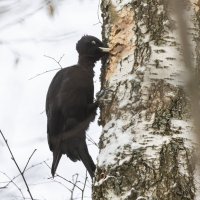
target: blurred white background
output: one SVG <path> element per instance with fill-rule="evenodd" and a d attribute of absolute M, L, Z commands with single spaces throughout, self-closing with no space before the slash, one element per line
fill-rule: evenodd
<path fill-rule="evenodd" d="M 40 75 L 32 79 L 31 78 L 46 71 L 59 68 L 59 65 L 52 59 L 44 56 L 49 56 L 57 60 L 63 57 L 60 63 L 63 67 L 69 66 L 77 63 L 77 53 L 75 49 L 76 42 L 85 34 L 93 35 L 101 39 L 101 25 L 99 22 L 99 2 L 92 0 L 58 0 L 47 6 L 46 1 L 38 0 L 31 1 L 23 0 L 1 0 L 0 3 L 0 128 L 7 139 L 9 144 L 20 167 L 23 169 L 32 152 L 37 149 L 30 161 L 29 165 L 30 169 L 26 171 L 25 176 L 34 198 L 40 200 L 66 200 L 71 198 L 71 191 L 73 185 L 58 177 L 53 180 L 51 178 L 50 169 L 45 165 L 44 161 L 51 165 L 52 159 L 52 155 L 48 147 L 46 136 L 46 124 L 45 103 L 46 93 L 51 80 L 57 71 L 57 70 Z M 2 188 L 9 180 L 8 175 L 11 179 L 19 174 L 15 165 L 1 136 L 0 139 L 0 200 L 10 200 L 23 199 L 21 193 L 12 182 L 6 188 Z M 85 177 L 86 170 L 81 162 L 74 163 L 65 156 L 63 156 L 59 165 L 57 172 L 66 179 L 72 181 L 72 176 L 77 173 L 79 174 L 78 180 L 79 180 L 78 186 L 82 188 Z M 94 122 L 87 133 L 98 143 L 98 139 L 102 129 Z M 24 183 L 20 176 L 13 180 L 21 189 L 26 199 L 30 199 Z M 89 176 L 86 186 L 86 190 L 84 193 L 84 199 L 91 199 L 91 180 Z M 99 75 L 100 63 L 98 63 L 95 69 L 96 75 L 94 80 L 96 92 L 99 90 Z M 95 162 L 98 152 L 98 148 L 90 142 L 88 142 L 90 152 Z M 73 199 L 81 199 L 81 191 L 75 187 Z M 53 16 L 50 15 L 51 8 L 55 8 Z"/>

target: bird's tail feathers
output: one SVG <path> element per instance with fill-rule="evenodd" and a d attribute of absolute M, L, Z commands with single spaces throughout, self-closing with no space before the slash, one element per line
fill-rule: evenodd
<path fill-rule="evenodd" d="M 51 137 L 51 141 L 50 142 L 54 143 L 56 145 L 56 149 L 54 150 L 53 151 L 53 161 L 51 171 L 53 178 L 54 176 L 59 163 L 61 157 L 64 152 L 66 153 L 69 158 L 73 161 L 76 161 L 80 159 L 84 164 L 88 171 L 91 177 L 94 177 L 95 165 L 90 155 L 89 154 L 86 143 L 84 141 L 84 144 L 80 144 L 78 150 L 77 155 L 74 154 L 73 150 L 70 150 L 70 148 L 71 144 L 66 145 L 66 141 L 67 142 L 71 139 L 75 138 L 76 136 L 80 137 L 80 133 L 84 135 L 82 136 L 85 137 L 85 129 L 86 131 L 88 127 L 90 122 L 94 120 L 96 113 L 97 112 L 92 112 L 87 118 L 72 129 L 68 130 L 64 132 L 59 135 L 59 138 L 53 137 Z M 65 144 L 64 147 L 61 145 L 59 144 Z M 67 148 L 67 150 L 64 149 L 65 145 Z"/>
<path fill-rule="evenodd" d="M 51 173 L 54 178 L 55 174 L 57 168 L 62 155 L 61 151 L 59 148 L 53 152 L 53 160 L 51 169 Z"/>
<path fill-rule="evenodd" d="M 79 156 L 81 160 L 85 166 L 91 177 L 92 179 L 94 176 L 94 174 L 96 167 L 88 151 L 88 149 L 86 143 L 82 144 L 84 145 L 80 145 L 79 150 Z"/>

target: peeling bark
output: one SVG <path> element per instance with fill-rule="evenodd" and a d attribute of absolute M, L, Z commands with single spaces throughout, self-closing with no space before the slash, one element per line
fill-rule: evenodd
<path fill-rule="evenodd" d="M 178 31 L 178 27 L 174 13 L 167 0 L 122 0 L 104 0 L 101 5 L 103 16 L 103 35 L 104 39 L 112 49 L 111 55 L 104 65 L 104 69 L 102 77 L 102 88 L 107 88 L 101 108 L 100 122 L 104 128 L 100 140 L 100 153 L 98 159 L 96 176 L 93 188 L 93 199 L 100 200 L 118 199 L 123 200 L 187 200 L 198 199 L 197 192 L 200 182 L 195 180 L 194 150 L 195 144 L 193 136 L 193 126 L 191 118 L 191 106 L 185 91 L 185 86 L 187 70 L 187 66 L 184 66 L 183 49 Z M 192 48 L 192 57 L 195 70 L 199 70 L 200 59 L 199 52 L 200 24 L 199 1 L 191 1 L 183 0 L 189 26 L 188 31 Z"/>

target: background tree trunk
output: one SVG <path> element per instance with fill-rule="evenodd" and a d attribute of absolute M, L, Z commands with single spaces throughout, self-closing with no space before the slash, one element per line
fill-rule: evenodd
<path fill-rule="evenodd" d="M 105 40 L 112 49 L 112 54 L 104 65 L 104 69 L 102 77 L 102 87 L 107 89 L 101 108 L 101 114 L 100 118 L 103 130 L 100 140 L 100 154 L 98 158 L 98 163 L 96 177 L 93 189 L 93 199 L 100 200 L 114 199 L 133 200 L 151 199 L 156 200 L 186 200 L 199 199 L 198 190 L 200 179 L 197 175 L 194 163 L 194 141 L 192 136 L 193 128 L 191 117 L 191 106 L 184 89 L 185 82 L 184 75 L 189 73 L 184 65 L 183 48 L 176 18 L 176 10 L 168 4 L 169 0 L 150 0 L 146 1 L 136 0 L 123 1 L 111 0 L 104 0 L 101 5 L 103 16 L 103 36 Z M 200 65 L 199 42 L 200 35 L 199 18 L 199 1 L 190 1 L 182 0 L 180 4 L 184 5 L 185 20 L 188 24 L 188 33 L 191 47 L 192 65 L 198 70 Z"/>

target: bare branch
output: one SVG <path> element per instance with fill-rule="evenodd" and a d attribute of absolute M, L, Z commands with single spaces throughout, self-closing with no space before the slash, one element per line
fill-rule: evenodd
<path fill-rule="evenodd" d="M 87 169 L 86 172 L 84 184 L 83 186 L 81 199 L 84 200 L 84 193 L 86 185 L 87 180 L 88 178 L 87 173 Z"/>
<path fill-rule="evenodd" d="M 6 139 L 2 131 L 0 129 L 0 134 L 2 135 L 3 139 L 4 140 L 7 147 L 11 155 L 11 158 L 14 162 L 19 172 L 22 177 L 27 189 L 27 191 L 29 194 L 32 200 L 34 200 L 28 185 L 24 175 L 19 166 L 12 152 Z"/>
<path fill-rule="evenodd" d="M 64 53 L 60 58 L 58 62 L 59 64 L 64 56 Z M 61 67 L 62 69 L 62 66 Z"/>
<path fill-rule="evenodd" d="M 35 152 L 36 152 L 37 149 L 35 149 L 30 156 L 26 164 L 22 173 L 24 174 L 25 171 L 30 161 L 30 160 Z"/>
<path fill-rule="evenodd" d="M 56 177 L 57 177 L 63 180 L 72 185 L 72 189 L 70 189 L 62 184 L 62 183 L 54 179 L 54 182 L 58 183 L 62 185 L 68 189 L 69 192 L 70 190 L 71 195 L 70 200 L 78 199 L 82 199 L 82 200 L 86 198 L 86 196 L 84 196 L 85 188 L 89 186 L 87 186 L 88 178 L 88 173 L 86 169 L 86 171 L 85 178 L 83 182 L 82 182 L 78 180 L 80 176 L 78 175 L 80 174 L 74 174 L 72 177 L 72 181 L 68 180 L 65 178 L 56 173 L 55 176 Z M 81 197 L 75 198 L 74 197 L 75 191 L 74 193 L 75 189 L 79 189 L 77 190 L 81 191 Z M 51 169 L 51 168 L 48 164 L 48 163 L 44 161 L 44 162 L 49 169 Z M 83 186 L 78 186 L 78 184 L 80 184 Z M 51 177 L 47 179 L 52 179 L 52 177 Z"/>
<path fill-rule="evenodd" d="M 64 56 L 64 54 L 63 54 L 58 61 L 54 58 L 50 56 L 44 55 L 46 57 L 51 59 L 57 63 L 60 67 L 62 69 L 63 68 L 61 64 L 60 63 L 62 59 Z"/>
<path fill-rule="evenodd" d="M 37 74 L 34 76 L 28 79 L 29 80 L 31 80 L 37 77 L 46 73 L 51 72 L 56 70 L 60 70 L 60 68 L 56 68 L 54 69 L 45 71 L 41 73 Z"/>
<path fill-rule="evenodd" d="M 97 143 L 87 134 L 86 135 L 87 140 L 91 142 L 91 143 L 99 148 Z"/>
<path fill-rule="evenodd" d="M 0 183 L 4 183 L 6 184 L 2 187 L 0 189 L 3 188 L 1 189 L 6 188 L 8 187 L 11 182 L 12 184 L 12 180 L 13 181 L 20 176 L 22 175 L 20 174 L 19 174 L 15 176 L 9 181 L 4 182 L 6 181 L 2 182 L 0 182 Z M 24 173 L 29 170 L 39 165 L 44 164 L 45 161 L 42 161 L 42 162 L 35 164 L 27 168 L 26 169 Z"/>
<path fill-rule="evenodd" d="M 74 183 L 72 189 L 71 189 L 71 200 L 73 200 L 74 191 L 77 185 L 77 182 L 78 182 L 78 177 L 79 177 L 79 174 L 75 174 L 72 176 L 73 183 Z M 75 181 L 74 181 L 74 177 L 75 177 Z M 75 177 L 76 176 L 76 177 Z"/>
<path fill-rule="evenodd" d="M 0 173 L 1 173 L 8 178 L 11 183 L 13 183 L 13 185 L 17 188 L 21 195 L 24 200 L 25 200 L 25 197 L 23 193 L 21 188 L 19 188 L 17 184 L 5 173 L 0 171 Z M 3 189 L 7 187 L 5 187 L 0 187 L 0 189 Z"/>
<path fill-rule="evenodd" d="M 61 64 L 60 63 L 63 57 L 64 57 L 64 53 L 59 59 L 60 60 L 57 60 L 54 58 L 50 56 L 45 55 L 43 56 L 51 59 L 56 62 L 59 66 L 59 68 L 55 68 L 50 70 L 45 71 L 41 73 L 37 74 L 34 76 L 28 79 L 29 80 L 31 80 L 39 76 L 47 73 L 50 72 L 57 70 L 59 70 L 63 68 Z"/>
<path fill-rule="evenodd" d="M 63 177 L 57 173 L 56 172 L 55 177 L 58 177 L 67 182 L 73 185 L 74 187 L 74 183 L 71 181 Z M 44 162 L 49 169 L 51 169 L 51 167 L 47 164 L 48 163 L 44 161 Z M 82 190 L 79 186 L 75 185 L 81 192 Z M 53 177 L 49 178 L 52 179 L 52 178 Z"/>

